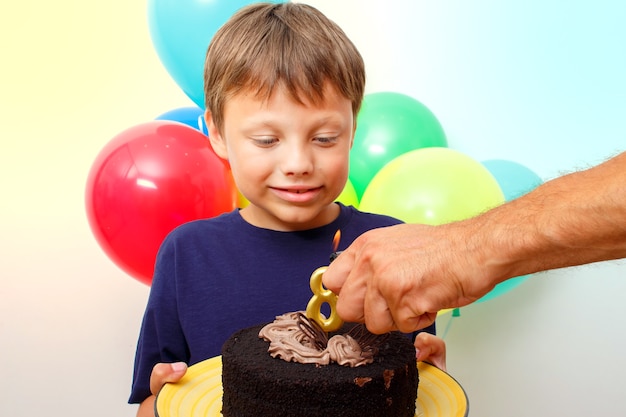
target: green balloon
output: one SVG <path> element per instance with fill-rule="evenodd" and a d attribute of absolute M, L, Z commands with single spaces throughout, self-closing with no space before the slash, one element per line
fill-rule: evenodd
<path fill-rule="evenodd" d="M 429 147 L 447 147 L 447 141 L 442 126 L 432 112 L 420 102 L 409 96 L 403 94 L 391 92 L 380 92 L 366 95 L 363 101 L 362 107 L 357 117 L 357 127 L 353 146 L 350 158 L 350 171 L 349 175 L 358 197 L 362 196 L 369 183 L 376 173 L 387 163 L 396 157 L 412 150 Z"/>
<path fill-rule="evenodd" d="M 363 211 L 389 215 L 410 223 L 437 225 L 468 218 L 501 204 L 506 200 L 497 181 L 484 165 L 468 156 L 452 149 L 444 148 L 425 148 L 408 152 L 394 159 L 383 167 L 375 176 L 366 189 L 361 199 L 359 209 Z"/>

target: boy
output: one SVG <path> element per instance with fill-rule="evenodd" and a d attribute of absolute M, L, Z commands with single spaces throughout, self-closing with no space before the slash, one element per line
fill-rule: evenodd
<path fill-rule="evenodd" d="M 211 144 L 217 155 L 229 162 L 238 188 L 249 203 L 245 208 L 210 219 L 191 222 L 177 228 L 165 239 L 158 254 L 151 291 L 138 343 L 131 402 L 141 403 L 138 416 L 153 416 L 154 395 L 164 383 L 179 380 L 187 366 L 220 354 L 222 343 L 238 329 L 273 320 L 276 315 L 304 309 L 311 296 L 309 277 L 316 268 L 328 264 L 334 234 L 341 230 L 340 250 L 365 231 L 401 223 L 390 217 L 364 213 L 334 202 L 347 182 L 349 154 L 354 135 L 356 117 L 364 94 L 365 74 L 362 58 L 352 43 L 337 26 L 314 8 L 301 4 L 252 4 L 240 10 L 217 32 L 208 49 L 205 67 L 206 118 Z M 416 338 L 416 347 L 444 365 L 445 347 L 442 340 L 427 332 Z"/>

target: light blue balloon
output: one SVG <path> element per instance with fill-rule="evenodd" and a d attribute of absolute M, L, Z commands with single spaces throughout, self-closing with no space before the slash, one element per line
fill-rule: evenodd
<path fill-rule="evenodd" d="M 509 279 L 498 284 L 489 292 L 481 298 L 475 301 L 476 303 L 485 302 L 512 290 L 522 284 L 529 276 L 525 274 L 524 276 L 520 276 Z"/>
<path fill-rule="evenodd" d="M 531 191 L 538 186 L 542 184 L 542 180 L 538 175 L 528 168 L 521 164 L 507 160 L 493 159 L 481 162 L 495 178 L 499 185 L 505 197 L 505 201 L 510 201 L 523 195 Z M 507 280 L 495 286 L 494 289 L 481 298 L 476 301 L 477 303 L 487 301 L 512 290 L 526 281 L 529 276 L 524 275 Z"/>
<path fill-rule="evenodd" d="M 199 107 L 204 108 L 203 77 L 203 69 L 206 51 L 211 40 L 215 33 L 236 11 L 242 7 L 256 2 L 252 1 L 234 0 L 148 0 L 148 8 L 147 12 L 150 35 L 158 56 L 170 75 L 187 96 Z"/>
<path fill-rule="evenodd" d="M 206 135 L 209 135 L 204 120 L 204 110 L 195 106 L 193 107 L 183 107 L 170 110 L 156 117 L 155 120 L 161 120 L 176 121 L 187 125 L 197 130 L 199 130 Z"/>
<path fill-rule="evenodd" d="M 527 193 L 543 183 L 541 178 L 530 169 L 519 163 L 507 160 L 493 159 L 481 162 L 496 179 L 502 190 L 506 201 L 510 201 Z"/>

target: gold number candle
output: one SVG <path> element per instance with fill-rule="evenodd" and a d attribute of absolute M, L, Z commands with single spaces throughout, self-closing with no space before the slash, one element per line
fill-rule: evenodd
<path fill-rule="evenodd" d="M 310 281 L 310 285 L 313 295 L 307 304 L 306 313 L 307 317 L 316 321 L 324 331 L 329 332 L 337 330 L 342 326 L 343 322 L 336 312 L 336 307 L 337 295 L 323 286 L 322 279 L 323 274 L 326 270 L 328 266 L 324 266 L 315 270 L 311 276 Z M 321 311 L 321 308 L 324 303 L 328 304 L 330 308 L 330 314 L 327 319 Z"/>

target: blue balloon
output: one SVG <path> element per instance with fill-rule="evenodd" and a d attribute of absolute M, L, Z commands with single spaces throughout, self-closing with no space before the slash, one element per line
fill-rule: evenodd
<path fill-rule="evenodd" d="M 206 51 L 211 39 L 217 30 L 240 8 L 255 2 L 239 0 L 148 0 L 148 22 L 150 35 L 158 56 L 170 75 L 186 95 L 199 107 L 204 108 L 203 77 L 203 69 Z"/>
<path fill-rule="evenodd" d="M 208 135 L 208 131 L 204 119 L 204 110 L 198 107 L 181 107 L 166 112 L 156 117 L 155 120 L 161 120 L 176 121 L 187 125 L 202 132 L 203 134 Z"/>
<path fill-rule="evenodd" d="M 541 178 L 531 170 L 523 165 L 509 160 L 503 160 L 496 159 L 484 161 L 482 163 L 496 179 L 503 192 L 506 201 L 510 201 L 523 195 L 542 184 Z"/>

